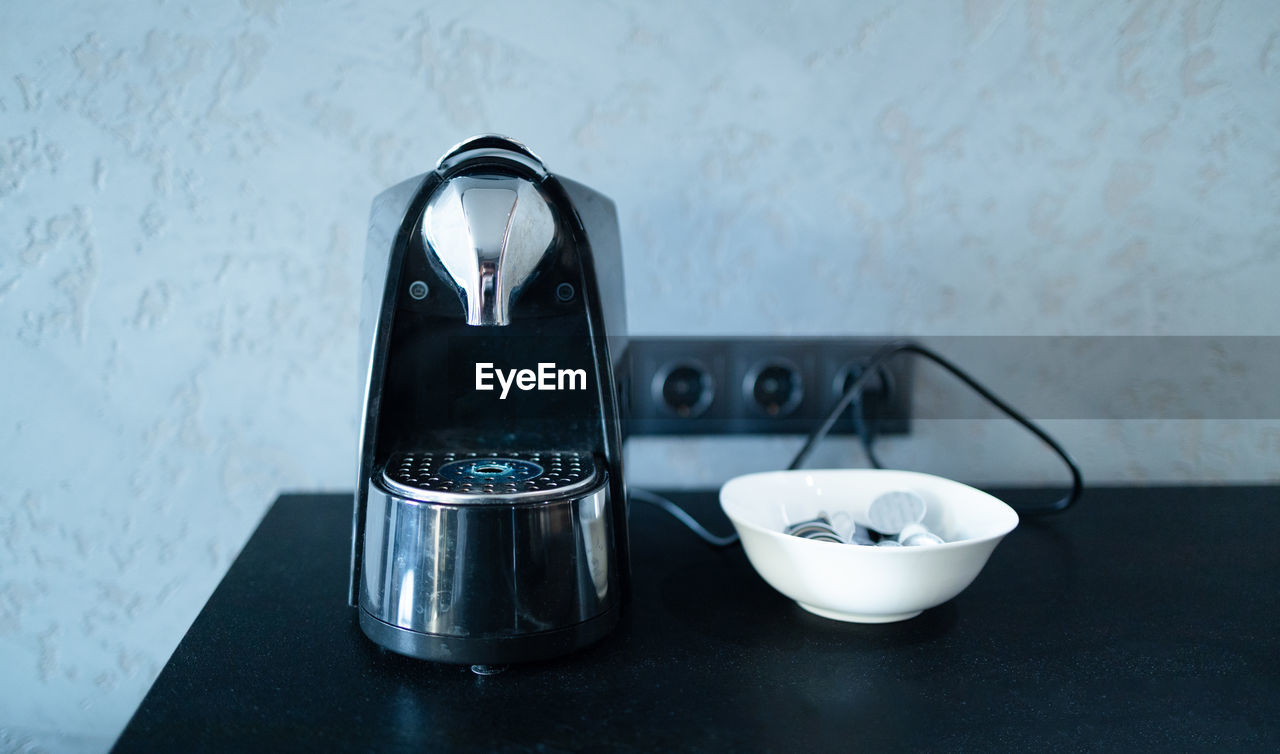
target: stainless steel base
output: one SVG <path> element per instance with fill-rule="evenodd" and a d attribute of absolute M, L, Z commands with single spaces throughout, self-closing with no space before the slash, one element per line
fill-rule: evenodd
<path fill-rule="evenodd" d="M 597 470 L 590 458 L 568 453 L 541 452 L 492 457 L 476 454 L 450 459 L 448 454 L 400 454 L 383 478 L 369 482 L 359 600 L 360 622 L 370 639 L 404 655 L 447 662 L 493 664 L 534 660 L 568 652 L 599 638 L 614 625 L 621 600 L 620 571 L 624 565 L 616 556 L 607 472 Z M 452 470 L 461 463 L 460 474 L 511 478 L 497 481 L 451 478 Z M 540 474 L 527 480 L 517 477 L 531 468 Z"/>
<path fill-rule="evenodd" d="M 430 661 L 469 665 L 474 664 L 497 665 L 544 660 L 570 653 L 602 639 L 617 625 L 620 611 L 615 607 L 605 613 L 585 622 L 555 630 L 504 637 L 475 638 L 432 634 L 406 630 L 381 621 L 362 609 L 358 609 L 360 626 L 365 635 L 377 644 L 402 655 Z"/>

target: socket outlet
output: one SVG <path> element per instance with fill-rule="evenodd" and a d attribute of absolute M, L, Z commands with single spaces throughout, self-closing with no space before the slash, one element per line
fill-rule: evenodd
<path fill-rule="evenodd" d="M 620 381 L 630 435 L 808 434 L 825 418 L 848 384 L 859 375 L 886 340 L 855 338 L 770 338 L 758 337 L 710 338 L 644 337 L 630 339 L 627 367 Z M 910 430 L 912 359 L 893 359 L 864 389 L 867 417 L 875 423 L 877 434 L 907 434 Z M 855 426 L 848 413 L 833 427 L 832 434 L 852 434 Z"/>

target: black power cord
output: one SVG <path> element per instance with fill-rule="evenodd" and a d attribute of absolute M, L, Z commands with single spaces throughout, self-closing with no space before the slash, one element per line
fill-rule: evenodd
<path fill-rule="evenodd" d="M 633 500 L 656 506 L 676 518 L 706 543 L 713 547 L 722 548 L 728 547 L 738 543 L 739 538 L 736 532 L 723 536 L 713 534 L 700 524 L 686 511 L 678 505 L 665 497 L 649 491 L 632 487 L 628 489 L 629 497 Z"/>
<path fill-rule="evenodd" d="M 1018 513 L 1036 515 L 1061 512 L 1071 507 L 1083 493 L 1083 480 L 1078 467 L 1064 448 L 1046 432 L 1031 420 L 1023 415 L 953 363 L 930 349 L 915 343 L 905 341 L 890 344 L 880 349 L 862 372 L 850 385 L 823 422 L 809 437 L 788 466 L 792 470 L 801 468 L 818 443 L 825 438 L 841 415 L 856 400 L 860 402 L 862 388 L 873 374 L 899 354 L 909 353 L 924 357 L 949 372 L 1010 418 L 1031 432 L 1059 456 L 1068 469 L 1071 477 L 1071 488 L 1066 496 L 1048 505 L 1029 508 L 1018 508 Z M 872 438 L 862 417 L 861 405 L 858 412 L 859 433 L 870 462 L 880 469 L 879 463 L 872 449 Z"/>
<path fill-rule="evenodd" d="M 949 372 L 1010 418 L 1028 430 L 1055 452 L 1067 467 L 1071 477 L 1071 488 L 1066 496 L 1048 505 L 1029 508 L 1015 508 L 1022 515 L 1040 515 L 1064 511 L 1074 505 L 1083 492 L 1083 481 L 1079 468 L 1061 445 L 1031 420 L 1013 408 L 949 360 L 921 345 L 906 341 L 889 344 L 877 351 L 867 366 L 845 391 L 825 419 L 809 436 L 787 468 L 793 470 L 801 468 L 814 449 L 828 434 L 841 415 L 852 406 L 854 426 L 869 462 L 875 469 L 883 468 L 874 450 L 874 428 L 866 417 L 862 392 L 866 382 L 893 358 L 901 354 L 913 354 L 926 358 Z M 717 548 L 729 547 L 739 542 L 737 533 L 724 536 L 713 535 L 677 504 L 655 493 L 631 487 L 628 491 L 631 499 L 656 506 L 676 518 L 706 543 Z"/>
<path fill-rule="evenodd" d="M 874 469 L 884 469 L 883 465 L 879 460 L 873 446 L 876 429 L 876 424 L 868 419 L 866 415 L 866 402 L 860 392 L 851 403 L 851 412 L 855 433 L 858 437 L 862 448 L 869 463 Z"/>

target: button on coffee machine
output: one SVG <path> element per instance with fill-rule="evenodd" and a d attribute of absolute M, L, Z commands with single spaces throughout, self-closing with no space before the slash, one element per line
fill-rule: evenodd
<path fill-rule="evenodd" d="M 361 313 L 362 375 L 366 378 L 354 513 L 350 595 L 364 633 L 375 642 L 404 655 L 442 662 L 491 666 L 567 654 L 605 636 L 617 623 L 628 580 L 627 517 L 615 372 L 625 349 L 625 306 L 617 218 L 612 201 L 585 186 L 549 173 L 529 149 L 501 136 L 480 136 L 449 150 L 434 170 L 393 187 L 376 198 L 372 209 Z"/>

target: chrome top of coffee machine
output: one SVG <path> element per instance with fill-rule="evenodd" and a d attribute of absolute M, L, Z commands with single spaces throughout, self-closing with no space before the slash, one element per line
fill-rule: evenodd
<path fill-rule="evenodd" d="M 549 173 L 533 152 L 508 138 L 481 135 L 448 151 L 435 170 L 390 188 L 373 200 L 361 313 L 362 370 L 365 386 L 353 531 L 350 594 L 364 632 L 375 643 L 412 657 L 465 664 L 504 664 L 562 655 L 603 637 L 615 626 L 628 583 L 627 515 L 621 463 L 621 429 L 614 371 L 625 350 L 625 305 L 616 212 L 610 199 L 580 184 Z"/>

